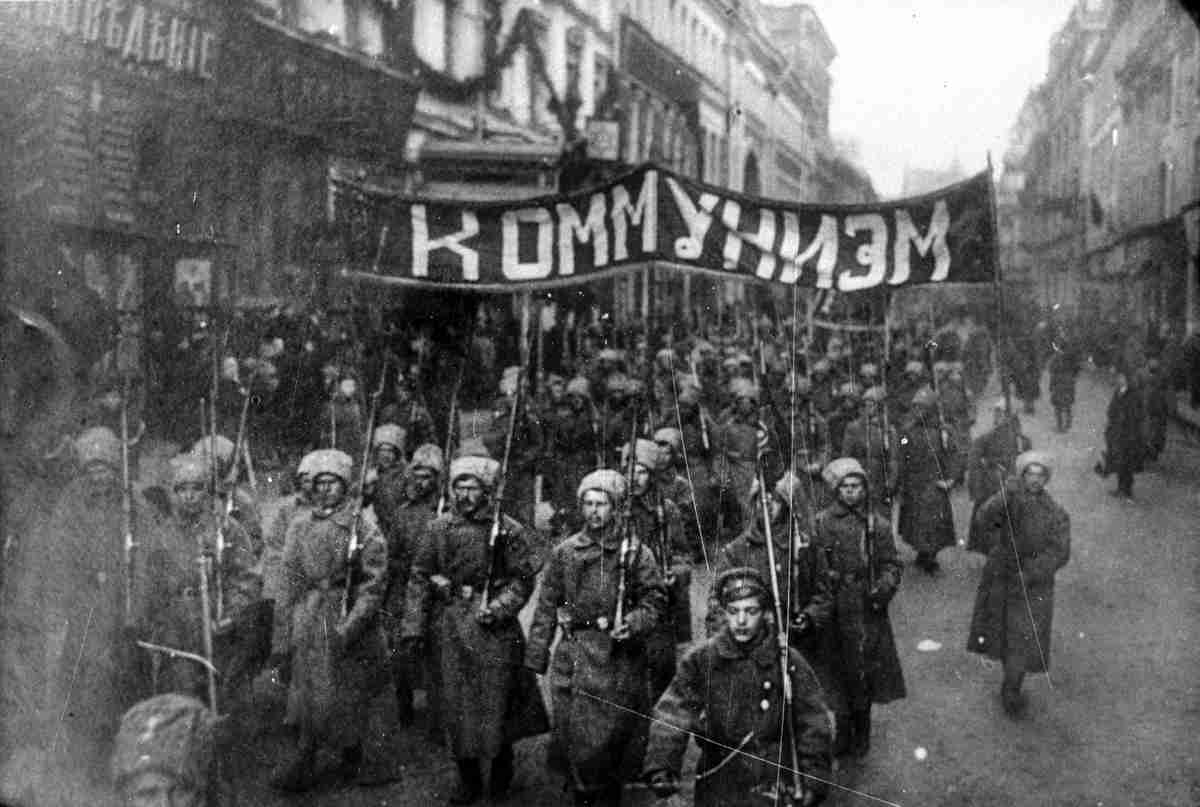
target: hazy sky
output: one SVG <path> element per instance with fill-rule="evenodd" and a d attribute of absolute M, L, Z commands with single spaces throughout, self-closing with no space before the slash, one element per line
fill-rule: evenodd
<path fill-rule="evenodd" d="M 860 145 L 859 159 L 883 197 L 898 194 L 905 165 L 928 168 L 946 167 L 957 157 L 970 173 L 985 168 L 988 149 L 998 164 L 1006 144 L 1008 131 L 1029 88 L 1044 78 L 1050 38 L 1066 20 L 1075 0 L 811 0 L 839 53 L 833 64 L 831 131 L 835 137 L 848 136 Z M 790 0 L 763 0 L 775 4 L 790 4 Z"/>

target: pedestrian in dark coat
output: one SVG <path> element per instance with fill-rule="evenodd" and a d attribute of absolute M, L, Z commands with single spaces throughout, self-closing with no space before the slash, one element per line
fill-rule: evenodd
<path fill-rule="evenodd" d="M 834 606 L 832 621 L 826 633 L 825 650 L 834 673 L 826 690 L 829 701 L 837 714 L 839 745 L 861 758 L 870 750 L 871 704 L 884 704 L 906 697 L 905 683 L 887 609 L 900 584 L 902 571 L 889 523 L 869 506 L 865 472 L 855 459 L 841 458 L 827 466 L 826 477 L 835 492 L 836 502 L 818 515 L 814 542 L 826 558 Z"/>
<path fill-rule="evenodd" d="M 620 473 L 603 468 L 588 475 L 580 483 L 578 492 L 586 526 L 553 548 L 541 580 L 540 595 L 532 621 L 525 665 L 541 675 L 549 668 L 554 720 L 550 765 L 566 774 L 577 805 L 618 805 L 623 785 L 640 771 L 639 741 L 645 730 L 644 714 L 649 710 L 649 672 L 644 644 L 666 612 L 667 591 L 651 550 L 627 532 L 618 512 L 626 492 L 626 482 Z M 559 628 L 563 633 L 550 661 L 550 649 Z"/>
<path fill-rule="evenodd" d="M 1060 434 L 1070 430 L 1072 424 L 1073 406 L 1075 401 L 1077 377 L 1080 371 L 1081 360 L 1078 348 L 1072 343 L 1068 342 L 1057 347 L 1049 362 L 1049 387 L 1051 403 L 1055 410 L 1056 429 Z"/>
<path fill-rule="evenodd" d="M 575 504 L 575 486 L 584 475 L 604 464 L 598 415 L 592 402 L 590 386 L 586 378 L 576 376 L 566 386 L 563 400 L 557 403 L 543 419 L 543 452 L 540 469 L 546 481 L 545 498 L 558 510 L 572 510 Z"/>
<path fill-rule="evenodd" d="M 784 708 L 782 658 L 771 613 L 772 593 L 757 570 L 737 567 L 722 574 L 716 582 L 717 599 L 728 617 L 718 634 L 688 651 L 668 689 L 656 704 L 644 771 L 652 790 L 662 799 L 676 792 L 689 737 L 696 737 L 701 753 L 697 769 L 694 802 L 698 807 L 773 805 L 817 805 L 825 799 L 832 768 L 832 722 L 816 676 L 796 650 L 787 651 L 787 671 L 791 687 L 790 715 Z M 797 773 L 781 772 L 774 762 L 781 759 Z M 781 746 L 784 737 L 795 750 Z"/>
<path fill-rule="evenodd" d="M 314 473 L 315 507 L 296 516 L 288 527 L 276 604 L 271 665 L 278 679 L 289 683 L 287 722 L 298 730 L 295 756 L 277 772 L 272 783 L 284 790 L 307 790 L 317 782 L 316 754 L 322 746 L 342 751 L 341 776 L 369 783 L 383 771 L 363 769 L 363 742 L 369 704 L 386 678 L 385 643 L 378 617 L 386 585 L 388 549 L 371 510 L 360 510 L 350 490 L 353 460 L 341 451 L 330 449 L 314 452 L 310 462 Z M 351 535 L 356 533 L 359 546 L 353 565 L 348 557 Z M 346 596 L 348 575 L 352 582 L 351 596 Z"/>
<path fill-rule="evenodd" d="M 1032 451 L 1021 454 L 1015 462 L 1016 478 L 1011 480 L 980 509 L 979 518 L 983 528 L 992 533 L 991 548 L 978 586 L 967 649 L 1004 662 L 1004 678 L 1001 692 L 1003 706 L 1012 715 L 1024 708 L 1020 688 L 1025 674 L 1048 672 L 1054 599 L 1054 576 L 1070 559 L 1070 522 L 1067 514 L 1044 489 L 1052 471 L 1048 456 Z"/>
<path fill-rule="evenodd" d="M 440 673 L 440 709 L 447 745 L 458 767 L 459 785 L 450 802 L 457 804 L 471 804 L 483 796 L 482 760 L 492 759 L 489 787 L 492 797 L 503 797 L 511 784 L 514 771 L 513 742 L 549 730 L 544 707 L 532 676 L 522 667 L 526 639 L 516 618 L 531 595 L 541 563 L 527 530 L 517 521 L 504 515 L 493 547 L 490 540 L 497 504 L 493 499 L 501 467 L 495 459 L 468 455 L 453 460 L 449 466 L 454 508 L 434 520 L 418 547 L 409 578 L 402 632 L 409 653 L 418 656 L 420 639 L 435 631 Z M 430 621 L 434 599 L 440 603 L 435 624 Z"/>
<path fill-rule="evenodd" d="M 1006 413 L 1006 401 L 1000 398 L 992 406 L 993 427 L 973 441 L 968 456 L 966 476 L 968 492 L 973 504 L 967 544 L 967 550 L 984 554 L 988 553 L 987 537 L 975 517 L 983 503 L 998 491 L 1006 478 L 1011 475 L 1015 458 L 1031 447 L 1031 440 L 1022 433 L 1020 421 L 1016 413 Z"/>
<path fill-rule="evenodd" d="M 1104 472 L 1117 474 L 1117 488 L 1111 495 L 1131 499 L 1134 474 L 1143 471 L 1146 454 L 1146 421 L 1143 395 L 1127 372 L 1117 371 L 1116 387 L 1107 409 L 1107 421 L 1105 429 L 1106 450 Z"/>
<path fill-rule="evenodd" d="M 901 538 L 917 551 L 916 564 L 931 575 L 940 568 L 935 556 L 940 550 L 957 543 L 949 494 L 960 475 L 961 462 L 951 430 L 941 425 L 935 405 L 936 395 L 927 388 L 913 397 L 909 419 L 900 432 L 898 467 L 899 529 Z"/>

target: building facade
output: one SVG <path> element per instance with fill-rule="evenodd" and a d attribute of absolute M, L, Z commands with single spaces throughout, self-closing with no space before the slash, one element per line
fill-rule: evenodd
<path fill-rule="evenodd" d="M 418 93 L 406 54 L 412 31 L 398 10 L 386 4 L 341 0 L 259 0 L 219 4 L 192 0 L 46 0 L 0 7 L 0 105 L 15 112 L 0 123 L 4 170 L 3 235 L 6 295 L 72 328 L 84 311 L 92 331 L 76 343 L 104 345 L 118 322 L 124 357 L 133 366 L 141 363 L 142 334 L 172 334 L 199 310 L 294 301 L 318 303 L 337 256 L 325 253 L 331 178 L 340 159 L 402 171 L 405 139 Z"/>
<path fill-rule="evenodd" d="M 1042 305 L 1060 307 L 1087 317 L 1107 317 L 1148 330 L 1194 331 L 1200 321 L 1200 297 L 1197 293 L 1196 220 L 1200 190 L 1200 44 L 1197 26 L 1176 0 L 1080 0 L 1051 43 L 1046 81 L 1031 95 L 1017 123 L 1001 182 L 1019 189 L 1001 206 L 1002 236 L 1010 248 L 1004 269 L 1015 279 L 1027 282 Z"/>

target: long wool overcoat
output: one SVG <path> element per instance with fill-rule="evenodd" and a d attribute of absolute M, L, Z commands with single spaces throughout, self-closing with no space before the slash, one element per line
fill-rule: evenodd
<path fill-rule="evenodd" d="M 773 762 L 781 758 L 780 739 L 784 722 L 781 659 L 773 634 L 769 633 L 746 647 L 740 646 L 724 628 L 717 635 L 690 649 L 680 662 L 678 673 L 656 705 L 644 769 L 647 776 L 663 770 L 679 776 L 690 736 L 697 736 L 701 751 L 695 789 L 695 806 L 700 807 L 771 805 L 764 792 L 773 788 L 778 774 Z M 826 792 L 832 766 L 832 722 L 816 676 L 796 650 L 788 653 L 788 669 L 793 693 L 791 734 L 795 739 L 799 772 L 815 778 L 804 780 L 815 792 Z"/>
<path fill-rule="evenodd" d="M 620 579 L 621 524 L 617 523 L 598 540 L 583 531 L 566 538 L 552 550 L 542 577 L 540 593 L 530 630 L 526 666 L 542 674 L 548 669 L 553 702 L 554 733 L 550 761 L 553 768 L 565 769 L 571 788 L 579 792 L 601 792 L 615 781 L 626 781 L 640 769 L 640 754 L 634 747 L 645 730 L 644 714 L 648 712 L 648 666 L 644 643 L 667 612 L 667 591 L 650 549 L 634 540 L 626 554 L 624 615 L 633 635 L 628 641 L 614 642 L 604 624 L 613 625 Z M 565 632 L 550 661 L 550 649 L 560 624 Z"/>
<path fill-rule="evenodd" d="M 906 697 L 906 687 L 887 608 L 873 606 L 868 595 L 873 587 L 878 589 L 885 603 L 893 596 L 900 584 L 902 567 L 887 519 L 878 515 L 871 519 L 873 527 L 867 545 L 867 523 L 861 513 L 836 502 L 818 515 L 814 542 L 825 557 L 831 576 L 833 616 L 821 639 L 820 668 L 830 673 L 822 676 L 830 704 L 839 713 L 864 709 L 872 703 L 886 703 Z"/>
<path fill-rule="evenodd" d="M 405 638 L 436 634 L 433 644 L 438 655 L 441 719 L 449 750 L 458 759 L 488 759 L 496 756 L 504 745 L 548 731 L 549 726 L 543 702 L 532 675 L 522 667 L 526 639 L 516 617 L 531 595 L 541 563 L 528 533 L 518 522 L 505 516 L 495 550 L 489 600 L 495 619 L 491 625 L 481 624 L 477 617 L 489 574 L 489 541 L 492 519 L 490 510 L 468 518 L 452 510 L 433 520 L 417 550 L 409 576 L 402 634 Z M 449 581 L 440 588 L 434 577 Z"/>
<path fill-rule="evenodd" d="M 990 532 L 990 550 L 977 591 L 967 649 L 1000 660 L 1010 653 L 1022 655 L 1027 673 L 1048 670 L 1054 599 L 1054 575 L 1070 558 L 1070 520 L 1066 512 L 1046 493 L 1036 495 L 1022 491 L 1016 481 L 1010 481 L 1002 492 L 998 492 L 982 506 L 977 516 L 982 528 Z"/>
<path fill-rule="evenodd" d="M 949 492 L 940 489 L 936 484 L 939 480 L 956 480 L 962 466 L 952 430 L 939 430 L 936 416 L 929 416 L 910 420 L 900 434 L 898 478 L 899 484 L 899 532 L 902 539 L 919 552 L 935 553 L 941 549 L 955 544 L 956 537 Z"/>
<path fill-rule="evenodd" d="M 316 508 L 298 513 L 288 527 L 277 595 L 273 652 L 291 654 L 291 681 L 289 687 L 287 721 L 313 737 L 335 747 L 348 747 L 360 741 L 366 728 L 367 708 L 386 676 L 384 639 L 378 616 L 387 581 L 387 548 L 371 509 L 362 510 L 358 530 L 360 549 L 355 567 L 348 563 L 349 542 L 356 509 L 348 500 L 330 514 Z M 347 616 L 342 611 L 347 574 L 352 573 L 353 596 Z"/>

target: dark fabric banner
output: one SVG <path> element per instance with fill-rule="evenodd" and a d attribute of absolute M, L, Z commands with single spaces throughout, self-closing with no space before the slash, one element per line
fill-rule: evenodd
<path fill-rule="evenodd" d="M 468 204 L 394 197 L 339 185 L 334 210 L 348 237 L 349 277 L 365 281 L 481 291 L 511 292 L 607 279 L 617 272 L 654 266 L 789 285 L 834 289 L 843 293 L 927 283 L 990 283 L 996 279 L 996 241 L 990 176 L 986 171 L 942 190 L 917 197 L 868 205 L 808 205 L 750 197 L 691 180 L 654 165 L 644 165 L 602 187 L 508 203 Z"/>

